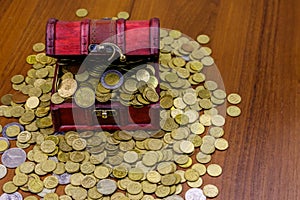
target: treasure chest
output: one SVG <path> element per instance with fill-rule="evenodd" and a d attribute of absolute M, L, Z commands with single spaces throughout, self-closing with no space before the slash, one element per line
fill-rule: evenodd
<path fill-rule="evenodd" d="M 55 19 L 49 19 L 46 28 L 46 55 L 57 58 L 51 101 L 51 110 L 54 127 L 57 131 L 80 130 L 149 130 L 159 130 L 159 81 L 158 70 L 159 48 L 159 19 L 155 18 L 149 20 L 139 21 L 127 21 L 123 19 L 113 20 L 109 19 L 72 21 L 62 21 Z"/>

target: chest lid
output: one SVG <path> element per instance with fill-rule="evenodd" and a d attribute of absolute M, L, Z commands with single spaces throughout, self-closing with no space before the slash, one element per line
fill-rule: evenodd
<path fill-rule="evenodd" d="M 153 18 L 149 20 L 137 21 L 127 21 L 123 19 L 113 20 L 105 20 L 107 19 L 97 20 L 67 21 L 62 21 L 52 18 L 48 20 L 46 28 L 46 51 L 47 55 L 55 57 L 81 56 L 88 55 L 93 49 L 95 45 L 106 43 L 111 43 L 117 45 L 124 54 L 130 56 L 158 56 L 159 50 L 159 18 Z"/>

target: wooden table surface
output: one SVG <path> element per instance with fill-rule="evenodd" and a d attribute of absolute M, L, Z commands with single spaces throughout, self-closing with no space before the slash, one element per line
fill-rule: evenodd
<path fill-rule="evenodd" d="M 77 0 L 49 0 L 45 1 L 33 0 L 0 0 L 0 92 L 0 96 L 12 92 L 9 79 L 16 74 L 21 74 L 25 75 L 30 66 L 25 63 L 26 56 L 32 53 L 32 45 L 37 42 L 44 41 L 45 33 L 45 25 L 48 18 L 53 17 L 63 20 L 78 20 L 74 12 L 80 7 L 86 8 L 89 12 L 88 18 L 97 19 L 104 17 L 113 17 L 120 11 L 129 11 L 132 20 L 147 19 L 154 17 L 159 17 L 163 28 L 177 29 L 193 38 L 202 33 L 208 34 L 211 38 L 210 46 L 213 50 L 213 56 L 223 78 L 227 93 L 238 92 L 242 97 L 242 114 L 239 118 L 233 119 L 228 117 L 225 127 L 225 137 L 230 143 L 230 148 L 224 152 L 218 152 L 213 155 L 213 162 L 219 163 L 223 168 L 223 174 L 217 178 L 204 178 L 204 184 L 212 183 L 218 186 L 220 193 L 216 199 L 223 200 L 252 200 L 256 199 L 261 200 L 273 199 L 296 200 L 300 199 L 300 128 L 299 124 L 300 100 L 300 26 L 300 1 L 290 0 L 281 1 L 277 0 L 229 0 L 225 1 L 215 0 L 141 0 L 137 1 L 121 0 L 108 1 L 100 0 L 81 1 Z M 6 181 L 12 178 L 12 170 L 5 179 L 0 180 L 0 187 Z M 13 120 L 0 117 L 0 122 L 2 126 Z"/>

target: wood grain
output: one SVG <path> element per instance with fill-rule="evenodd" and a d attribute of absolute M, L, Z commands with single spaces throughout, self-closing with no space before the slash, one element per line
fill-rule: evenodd
<path fill-rule="evenodd" d="M 271 1 L 263 0 L 230 0 L 226 1 L 214 0 L 191 1 L 185 0 L 142 0 L 138 1 L 120 0 L 111 1 L 97 0 L 86 1 L 74 0 L 46 1 L 30 0 L 26 1 L 18 0 L 5 1 L 0 0 L 0 76 L 2 80 L 0 84 L 0 96 L 12 91 L 9 81 L 10 77 L 16 74 L 25 74 L 30 66 L 24 63 L 26 56 L 32 53 L 31 47 L 35 43 L 44 40 L 45 26 L 47 19 L 51 17 L 66 20 L 79 20 L 75 15 L 76 9 L 83 7 L 89 10 L 88 17 L 93 19 L 116 16 L 119 11 L 129 11 L 132 19 L 148 19 L 152 17 L 159 17 L 163 28 L 178 29 L 194 39 L 200 32 L 210 35 L 212 41 L 209 45 L 213 50 L 213 56 L 222 76 L 227 92 L 237 92 L 241 94 L 243 100 L 240 106 L 243 112 L 240 118 L 233 119 L 228 117 L 225 129 L 225 138 L 229 140 L 231 146 L 227 151 L 214 153 L 212 162 L 222 164 L 224 174 L 217 178 L 204 177 L 204 184 L 213 183 L 219 187 L 220 193 L 216 199 L 230 200 L 235 199 L 251 200 L 256 199 L 286 199 L 293 200 L 300 199 L 300 159 L 299 155 L 300 149 L 300 127 L 299 122 L 300 114 L 300 30 L 299 26 L 300 16 L 300 1 L 288 0 L 284 1 L 276 0 Z M 0 181 L 0 187 L 14 175 L 11 169 L 9 175 Z M 2 126 L 13 119 L 0 118 Z"/>

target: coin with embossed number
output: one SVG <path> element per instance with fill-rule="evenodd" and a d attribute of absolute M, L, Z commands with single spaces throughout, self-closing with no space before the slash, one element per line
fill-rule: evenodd
<path fill-rule="evenodd" d="M 26 159 L 26 153 L 23 149 L 19 148 L 12 148 L 7 150 L 2 154 L 1 160 L 2 164 L 9 168 L 15 168 L 22 164 Z"/>
<path fill-rule="evenodd" d="M 185 194 L 185 199 L 188 200 L 206 200 L 206 196 L 204 195 L 202 190 L 198 188 L 192 188 L 188 190 Z"/>

